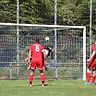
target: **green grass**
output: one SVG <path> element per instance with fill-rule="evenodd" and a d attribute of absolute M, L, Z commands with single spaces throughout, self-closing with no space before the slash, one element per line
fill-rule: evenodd
<path fill-rule="evenodd" d="M 96 96 L 96 85 L 85 85 L 83 81 L 79 80 L 50 80 L 46 81 L 46 86 L 43 88 L 42 89 L 40 80 L 34 80 L 33 82 L 33 86 L 30 88 L 28 85 L 28 84 L 27 80 L 0 80 L 0 96 Z"/>

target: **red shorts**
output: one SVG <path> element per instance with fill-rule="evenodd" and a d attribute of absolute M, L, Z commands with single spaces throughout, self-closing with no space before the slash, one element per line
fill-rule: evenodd
<path fill-rule="evenodd" d="M 89 65 L 88 63 L 87 68 L 90 68 L 88 69 L 94 70 L 96 67 L 96 61 L 94 61 L 90 63 L 89 61 Z"/>
<path fill-rule="evenodd" d="M 33 70 L 37 69 L 36 68 L 36 66 L 39 70 L 43 70 L 43 64 L 42 59 L 37 58 L 33 59 L 32 57 L 31 68 Z"/>

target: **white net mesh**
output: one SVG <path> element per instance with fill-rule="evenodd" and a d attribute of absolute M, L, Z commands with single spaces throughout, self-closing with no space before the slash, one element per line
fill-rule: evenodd
<path fill-rule="evenodd" d="M 2 77 L 11 78 L 17 78 L 17 68 L 19 71 L 18 70 L 19 78 L 24 79 L 26 79 L 29 73 L 26 66 L 25 59 L 27 57 L 28 53 L 28 46 L 29 44 L 34 42 L 34 41 L 37 36 L 40 40 L 40 44 L 41 43 L 45 46 L 51 47 L 53 51 L 51 55 L 47 58 L 47 63 L 48 71 L 45 71 L 47 78 L 64 78 L 62 79 L 69 78 L 75 78 L 73 79 L 82 78 L 83 76 L 83 36 L 83 28 L 75 27 L 74 28 L 63 26 L 55 27 L 50 25 L 40 26 L 41 25 L 35 26 L 30 26 L 26 24 L 24 26 L 23 24 L 19 26 L 19 34 L 17 34 L 17 25 L 7 25 L 9 24 L 3 25 L 1 23 L 0 28 L 0 66 L 2 69 L 0 73 L 1 78 Z M 50 37 L 49 41 L 45 41 L 44 37 L 48 36 Z M 38 76 L 38 70 L 35 74 L 36 78 L 40 78 Z M 56 30 L 56 37 L 55 34 L 55 28 Z M 16 58 L 18 58 L 17 56 L 19 55 L 19 59 Z M 18 41 L 19 39 L 19 43 Z M 55 57 L 56 55 L 56 59 Z"/>

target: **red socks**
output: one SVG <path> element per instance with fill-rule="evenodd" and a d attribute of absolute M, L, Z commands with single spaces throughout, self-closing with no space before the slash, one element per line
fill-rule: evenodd
<path fill-rule="evenodd" d="M 91 77 L 91 73 L 89 72 L 87 72 L 86 76 L 87 74 L 87 83 L 90 83 L 91 79 L 90 81 Z M 94 84 L 95 83 L 96 75 L 93 75 L 92 78 L 92 84 Z"/>
<path fill-rule="evenodd" d="M 29 84 L 32 84 L 33 79 L 33 75 L 29 75 Z"/>
<path fill-rule="evenodd" d="M 90 79 L 91 73 L 89 72 L 87 72 L 86 76 L 87 74 L 87 82 L 90 83 Z"/>
<path fill-rule="evenodd" d="M 42 82 L 43 85 L 45 82 L 45 78 L 44 74 L 40 74 L 40 78 Z"/>
<path fill-rule="evenodd" d="M 40 78 L 42 82 L 43 86 L 45 82 L 45 78 L 44 74 L 40 74 Z M 32 85 L 33 77 L 33 75 L 29 75 L 29 84 Z"/>
<path fill-rule="evenodd" d="M 95 82 L 96 75 L 93 75 L 92 78 L 92 84 L 96 83 Z"/>

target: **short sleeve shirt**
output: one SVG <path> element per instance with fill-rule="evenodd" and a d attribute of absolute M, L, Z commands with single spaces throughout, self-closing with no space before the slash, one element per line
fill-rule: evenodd
<path fill-rule="evenodd" d="M 29 46 L 29 50 L 31 50 L 31 53 L 32 59 L 36 58 L 40 59 L 41 58 L 42 60 L 42 51 L 44 48 L 45 47 L 40 44 L 36 43 L 34 43 L 34 44 Z"/>

